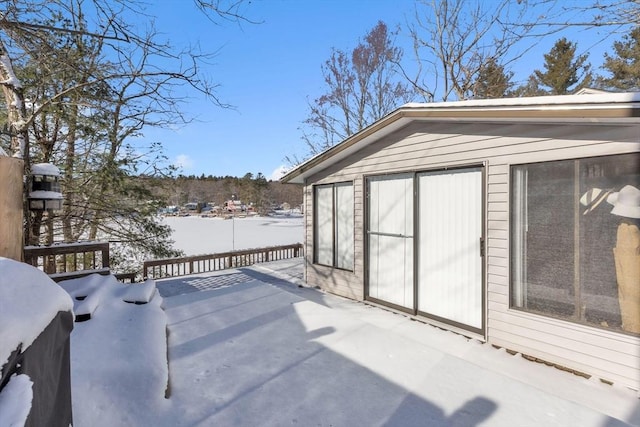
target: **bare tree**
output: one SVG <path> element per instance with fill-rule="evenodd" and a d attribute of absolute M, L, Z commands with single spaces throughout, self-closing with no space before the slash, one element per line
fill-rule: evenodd
<path fill-rule="evenodd" d="M 2 87 L 5 103 L 7 110 L 6 132 L 10 135 L 10 149 L 12 157 L 23 158 L 28 142 L 28 123 L 22 84 L 16 75 L 11 59 L 3 41 L 0 38 L 0 84 Z"/>
<path fill-rule="evenodd" d="M 331 56 L 322 67 L 322 73 L 328 92 L 309 103 L 309 116 L 304 122 L 303 139 L 308 150 L 308 155 L 314 155 L 332 146 L 384 116 L 400 105 L 409 101 L 414 95 L 398 73 L 398 66 L 403 54 L 402 50 L 394 45 L 394 33 L 389 31 L 385 23 L 380 21 L 351 52 L 333 49 Z M 290 163 L 298 163 L 300 159 L 288 159 Z"/>
<path fill-rule="evenodd" d="M 202 12 L 215 24 L 217 24 L 217 18 L 229 21 L 240 22 L 245 22 L 254 24 L 261 23 L 247 17 L 246 12 L 243 8 L 250 3 L 243 0 L 193 0 L 197 8 Z"/>
<path fill-rule="evenodd" d="M 525 0 L 530 6 L 542 11 L 554 11 L 543 15 L 536 22 L 528 21 L 526 25 L 544 26 L 553 32 L 560 31 L 568 27 L 584 27 L 588 28 L 599 27 L 608 27 L 616 30 L 640 24 L 640 2 L 636 0 L 588 0 L 577 2 L 568 2 L 560 0 Z M 509 22 L 514 25 L 518 22 Z"/>
<path fill-rule="evenodd" d="M 155 205 L 150 193 L 136 184 L 135 175 L 165 173 L 159 162 L 163 158 L 158 143 L 145 150 L 129 142 L 146 128 L 187 123 L 190 119 L 182 114 L 180 107 L 185 99 L 178 97 L 176 89 L 185 85 L 199 92 L 218 106 L 225 107 L 215 94 L 216 85 L 200 77 L 199 66 L 208 57 L 193 50 L 177 51 L 161 41 L 153 30 L 151 16 L 147 33 L 139 33 L 123 18 L 132 13 L 143 14 L 140 4 L 121 0 L 70 0 L 63 2 L 50 2 L 42 0 L 4 0 L 5 9 L 0 15 L 0 74 L 9 116 L 4 133 L 11 138 L 11 150 L 16 157 L 25 156 L 28 169 L 30 155 L 37 161 L 54 161 L 63 171 L 64 209 L 56 221 L 58 233 L 67 241 L 97 236 L 99 229 L 107 235 L 156 254 L 166 254 L 169 232 L 153 220 Z M 40 243 L 42 214 L 31 215 L 27 212 L 27 243 Z M 229 2 L 201 2 L 196 5 L 212 12 Z M 235 8 L 220 9 L 220 14 L 231 17 Z M 86 16 L 92 16 L 93 28 Z"/>
<path fill-rule="evenodd" d="M 406 77 L 427 102 L 438 100 L 465 99 L 473 96 L 475 83 L 487 64 L 494 63 L 506 67 L 522 55 L 527 49 L 514 52 L 514 47 L 525 38 L 532 36 L 533 23 L 524 25 L 522 19 L 528 12 L 526 2 L 514 2 L 510 0 L 502 0 L 491 2 L 460 0 L 421 0 L 416 3 L 414 22 L 409 24 L 409 31 L 413 40 L 413 46 L 417 70 L 411 74 L 405 67 L 403 70 Z"/>

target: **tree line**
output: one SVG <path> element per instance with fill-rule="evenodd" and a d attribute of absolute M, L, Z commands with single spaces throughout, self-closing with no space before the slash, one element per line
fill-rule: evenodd
<path fill-rule="evenodd" d="M 301 206 L 303 197 L 301 185 L 284 184 L 278 181 L 267 180 L 260 172 L 255 176 L 251 173 L 247 173 L 243 177 L 202 175 L 198 176 L 192 175 L 187 176 L 179 175 L 174 178 L 166 178 L 159 180 L 159 185 L 165 189 L 165 200 L 169 205 L 182 206 L 188 203 L 212 203 L 218 206 L 223 206 L 224 202 L 231 200 L 240 200 L 243 204 L 252 205 L 258 213 L 266 213 L 271 209 L 287 204 L 292 207 Z"/>
<path fill-rule="evenodd" d="M 163 151 L 162 140 L 142 145 L 140 137 L 149 129 L 188 125 L 194 119 L 184 114 L 187 87 L 221 108 L 230 107 L 216 96 L 218 83 L 205 76 L 201 69 L 216 53 L 172 45 L 154 26 L 153 10 L 148 2 L 127 0 L 0 0 L 0 85 L 3 89 L 5 114 L 0 117 L 0 152 L 24 159 L 27 178 L 32 164 L 48 161 L 61 169 L 62 211 L 25 211 L 25 244 L 33 244 L 106 238 L 120 243 L 124 253 L 150 257 L 171 257 L 170 230 L 156 215 L 159 208 L 173 202 L 196 201 L 236 194 L 240 198 L 260 204 L 287 202 L 295 206 L 301 202 L 297 194 L 259 175 L 236 178 L 177 177 Z M 394 42 L 402 28 L 390 28 L 381 20 L 350 50 L 333 48 L 330 58 L 319 66 L 326 91 L 308 102 L 308 116 L 300 126 L 305 153 L 289 158 L 292 165 L 338 143 L 394 110 L 402 103 L 570 93 L 587 86 L 617 90 L 638 89 L 640 3 L 634 0 L 588 1 L 568 5 L 557 0 L 498 0 L 491 2 L 460 0 L 417 0 L 403 30 L 412 38 L 412 60 Z M 524 84 L 514 85 L 511 69 L 541 37 L 561 36 L 562 31 L 573 26 L 607 28 L 621 35 L 606 55 L 601 76 L 591 70 L 586 54 L 576 55 L 577 42 L 561 37 Z M 248 18 L 252 3 L 244 0 L 192 0 L 179 6 L 196 8 L 213 26 L 241 22 L 247 25 L 260 25 Z M 29 184 L 25 185 L 25 208 Z"/>

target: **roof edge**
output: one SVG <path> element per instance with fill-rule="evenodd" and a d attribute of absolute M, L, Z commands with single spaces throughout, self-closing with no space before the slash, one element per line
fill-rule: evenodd
<path fill-rule="evenodd" d="M 426 120 L 433 119 L 439 120 L 482 119 L 494 118 L 500 120 L 529 118 L 543 120 L 558 120 L 558 111 L 566 111 L 563 117 L 580 119 L 595 118 L 640 117 L 640 92 L 620 93 L 590 94 L 491 99 L 428 103 L 409 103 L 401 106 L 389 114 L 330 148 L 305 161 L 292 169 L 280 178 L 280 182 L 303 184 L 306 174 L 317 169 L 319 165 L 393 124 L 405 124 L 411 121 L 422 119 Z M 393 126 L 392 131 L 399 126 Z M 627 112 L 620 112 L 621 108 Z M 625 110 L 638 110 L 633 112 Z"/>
<path fill-rule="evenodd" d="M 483 107 L 501 108 L 505 108 L 517 106 L 548 106 L 552 105 L 565 106 L 604 104 L 615 104 L 640 102 L 640 92 L 622 92 L 618 93 L 587 93 L 572 95 L 557 95 L 526 97 L 485 99 L 441 102 L 425 103 L 407 103 L 399 108 L 423 108 L 427 109 Z"/>

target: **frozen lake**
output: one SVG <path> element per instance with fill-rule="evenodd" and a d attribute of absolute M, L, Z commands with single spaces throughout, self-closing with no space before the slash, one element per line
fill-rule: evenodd
<path fill-rule="evenodd" d="M 163 221 L 173 229 L 172 237 L 175 242 L 173 248 L 184 251 L 187 256 L 203 254 L 207 254 L 238 250 L 299 243 L 303 243 L 303 227 L 304 219 L 300 217 L 254 217 L 227 219 L 215 218 L 204 218 L 193 216 L 187 217 L 165 217 Z"/>

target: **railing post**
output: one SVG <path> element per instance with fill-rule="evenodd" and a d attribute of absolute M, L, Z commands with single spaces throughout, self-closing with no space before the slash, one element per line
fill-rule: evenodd
<path fill-rule="evenodd" d="M 102 268 L 108 268 L 110 267 L 109 260 L 109 243 L 106 243 L 103 248 L 102 251 Z"/>
<path fill-rule="evenodd" d="M 55 265 L 55 257 L 52 255 L 43 255 L 42 260 L 43 258 L 43 266 L 45 273 L 50 274 L 55 273 L 56 268 Z"/>

